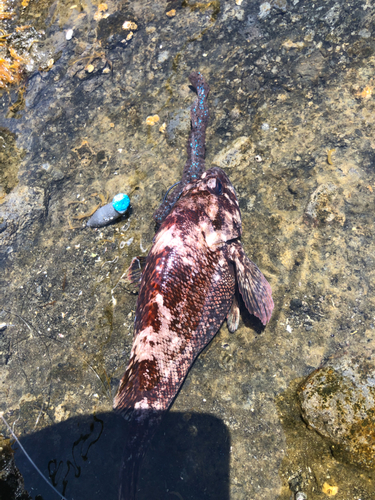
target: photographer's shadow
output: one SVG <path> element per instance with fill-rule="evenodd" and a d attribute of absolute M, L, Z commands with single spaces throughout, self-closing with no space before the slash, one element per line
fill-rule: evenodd
<path fill-rule="evenodd" d="M 137 500 L 170 500 L 178 498 L 184 500 L 198 500 L 202 499 L 229 500 L 229 464 L 230 438 L 228 430 L 220 419 L 206 414 L 169 412 L 165 416 L 160 427 L 152 440 L 141 467 L 137 490 Z M 113 413 L 102 413 L 95 416 L 89 415 L 72 418 L 21 439 L 21 443 L 39 468 L 55 487 L 69 500 L 118 500 L 119 477 L 122 454 L 127 438 L 128 423 L 121 417 Z M 25 481 L 25 488 L 34 500 L 58 500 L 58 495 L 42 480 L 20 449 L 16 446 L 15 461 Z"/>

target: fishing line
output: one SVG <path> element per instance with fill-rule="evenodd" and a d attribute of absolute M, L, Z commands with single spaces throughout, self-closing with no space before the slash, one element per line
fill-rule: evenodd
<path fill-rule="evenodd" d="M 5 419 L 3 415 L 3 412 L 0 412 L 0 417 L 6 426 L 8 430 L 19 446 L 25 455 L 26 457 L 33 466 L 38 473 L 51 488 L 59 495 L 60 499 L 61 500 L 67 500 L 48 480 L 43 474 L 28 454 L 11 428 Z"/>
<path fill-rule="evenodd" d="M 181 183 L 183 181 L 179 181 L 177 182 L 170 187 L 168 189 L 164 197 L 163 202 L 165 201 L 168 195 L 172 188 L 173 188 L 177 185 Z"/>

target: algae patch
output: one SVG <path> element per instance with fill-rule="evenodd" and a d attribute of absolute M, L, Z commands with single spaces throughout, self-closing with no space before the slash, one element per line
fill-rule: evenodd
<path fill-rule="evenodd" d="M 8 129 L 0 127 L 0 203 L 7 193 L 8 194 L 18 183 L 18 176 L 19 165 L 24 155 L 23 150 L 18 149 L 16 145 L 16 135 L 9 131 Z"/>

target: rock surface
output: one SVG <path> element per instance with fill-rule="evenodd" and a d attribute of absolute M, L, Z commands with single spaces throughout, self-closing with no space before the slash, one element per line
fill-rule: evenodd
<path fill-rule="evenodd" d="M 330 440 L 332 444 L 332 451 L 335 457 L 357 465 L 371 468 L 375 468 L 375 355 L 365 358 L 345 356 L 313 372 L 302 385 L 299 391 L 299 397 L 301 405 L 303 418 L 310 427 Z"/>
<path fill-rule="evenodd" d="M 339 500 L 374 500 L 375 473 L 334 459 L 327 439 L 306 428 L 294 395 L 298 384 L 329 359 L 375 351 L 375 259 L 374 255 L 375 155 L 374 129 L 375 125 L 375 4 L 369 1 L 225 0 L 151 0 L 98 3 L 44 0 L 29 3 L 1 25 L 4 31 L 29 26 L 23 45 L 36 62 L 20 90 L 13 87 L 0 95 L 0 232 L 0 323 L 7 326 L 0 331 L 0 408 L 20 438 L 34 434 L 40 466 L 48 478 L 50 461 L 59 459 L 44 447 L 43 430 L 79 417 L 111 411 L 113 397 L 130 353 L 136 297 L 122 277 L 133 257 L 147 254 L 154 234 L 153 213 L 169 187 L 180 179 L 186 159 L 187 113 L 195 96 L 189 87 L 188 76 L 192 70 L 202 71 L 210 86 L 206 165 L 222 164 L 238 194 L 242 215 L 244 249 L 272 285 L 275 309 L 270 323 L 262 333 L 245 314 L 234 336 L 224 325 L 194 365 L 171 410 L 179 414 L 193 413 L 200 441 L 210 434 L 210 417 L 221 421 L 231 439 L 214 458 L 229 465 L 222 500 L 288 500 L 300 487 L 310 500 L 325 499 L 324 483 L 337 488 Z M 193 495 L 185 474 L 198 469 L 200 462 L 184 451 L 183 437 L 173 479 L 164 480 L 146 457 L 138 500 L 179 494 L 186 500 L 205 498 L 204 488 Z M 83 228 L 90 212 L 120 191 L 130 195 L 132 212 L 112 225 L 96 231 Z M 55 485 L 78 499 L 69 477 L 56 475 Z M 91 500 L 97 500 L 89 477 L 83 472 L 77 480 Z M 96 442 L 90 446 L 90 463 L 101 454 Z M 25 474 L 26 488 L 32 491 L 35 473 Z M 154 126 L 147 125 L 147 118 L 153 116 Z M 68 463 L 75 462 L 66 449 Z"/>

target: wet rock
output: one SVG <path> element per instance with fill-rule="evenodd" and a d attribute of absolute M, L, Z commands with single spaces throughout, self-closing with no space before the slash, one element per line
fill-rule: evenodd
<path fill-rule="evenodd" d="M 248 93 L 249 97 L 253 97 L 257 92 L 259 90 L 260 86 L 259 82 L 251 75 L 244 78 L 242 82 L 242 86 L 244 90 Z"/>
<path fill-rule="evenodd" d="M 319 51 L 314 51 L 311 55 L 307 56 L 303 56 L 299 59 L 297 61 L 292 70 L 293 76 L 308 81 L 315 81 L 324 74 L 324 70 L 326 62 L 323 56 Z"/>
<path fill-rule="evenodd" d="M 281 12 L 285 13 L 288 9 L 288 4 L 287 0 L 274 0 L 273 3 L 273 7 Z"/>
<path fill-rule="evenodd" d="M 190 107 L 185 109 L 170 113 L 169 121 L 166 130 L 166 134 L 168 141 L 172 142 L 176 139 L 176 135 L 181 135 L 183 136 L 190 131 Z"/>
<path fill-rule="evenodd" d="M 14 453 L 10 445 L 10 441 L 2 436 L 0 436 L 0 498 L 10 500 L 31 500 L 30 495 L 25 491 L 23 478 L 16 466 L 14 462 Z"/>
<path fill-rule="evenodd" d="M 336 221 L 343 225 L 345 221 L 345 215 L 341 209 L 342 202 L 338 198 L 337 188 L 333 183 L 329 182 L 321 185 L 310 195 L 310 200 L 305 210 L 305 221 L 310 222 L 316 225 L 320 223 L 328 223 Z"/>
<path fill-rule="evenodd" d="M 248 137 L 243 136 L 238 138 L 232 143 L 217 154 L 214 158 L 212 162 L 213 164 L 222 168 L 232 168 L 240 166 L 248 157 L 252 150 L 251 143 Z"/>
<path fill-rule="evenodd" d="M 4 127 L 0 127 L 0 141 L 1 145 L 0 156 L 0 184 L 2 189 L 0 191 L 0 202 L 6 193 L 7 194 L 18 184 L 18 172 L 20 161 L 24 155 L 23 151 L 18 149 L 16 143 L 16 135 Z M 5 193 L 1 194 L 3 190 Z"/>
<path fill-rule="evenodd" d="M 290 308 L 293 310 L 297 310 L 302 307 L 303 304 L 301 300 L 299 299 L 292 299 L 290 302 Z"/>
<path fill-rule="evenodd" d="M 289 191 L 295 198 L 300 199 L 304 197 L 305 195 L 305 187 L 303 183 L 300 179 L 296 178 L 297 179 L 294 179 L 289 183 L 288 188 Z"/>
<path fill-rule="evenodd" d="M 345 357 L 313 372 L 301 386 L 298 393 L 302 410 L 302 415 L 307 424 L 321 435 L 329 439 L 332 444 L 332 452 L 338 460 L 370 468 L 375 468 L 375 363 L 363 360 L 359 355 L 356 359 L 346 355 Z"/>
<path fill-rule="evenodd" d="M 43 189 L 36 187 L 19 186 L 8 195 L 5 203 L 0 207 L 0 220 L 3 219 L 0 242 L 1 245 L 7 245 L 12 244 L 17 232 L 23 229 L 27 230 L 31 230 L 35 222 L 42 221 L 46 213 L 46 208 L 45 193 Z"/>

